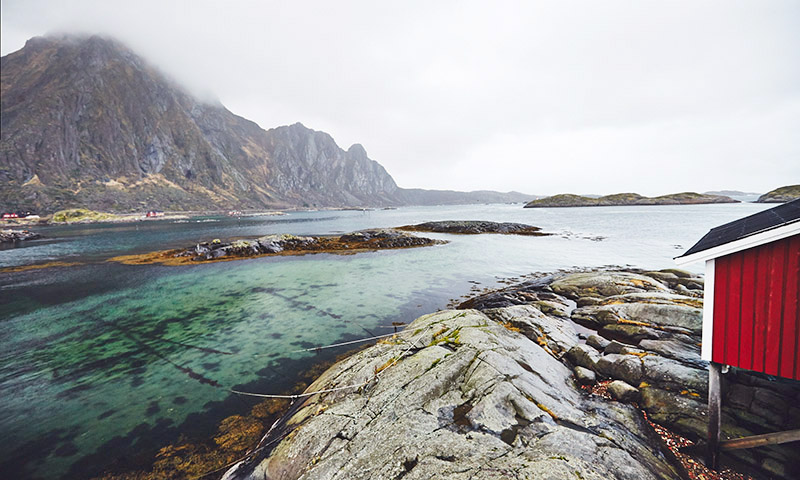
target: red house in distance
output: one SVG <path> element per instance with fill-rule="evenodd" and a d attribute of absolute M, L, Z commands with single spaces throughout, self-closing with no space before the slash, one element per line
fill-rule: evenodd
<path fill-rule="evenodd" d="M 720 374 L 722 366 L 730 366 L 794 380 L 800 380 L 800 251 L 800 203 L 799 199 L 714 228 L 684 254 L 676 259 L 678 266 L 705 260 L 704 304 L 701 357 L 709 362 L 709 465 L 715 468 L 718 449 L 744 448 L 800 440 L 800 430 L 755 436 L 719 442 L 721 396 Z"/>

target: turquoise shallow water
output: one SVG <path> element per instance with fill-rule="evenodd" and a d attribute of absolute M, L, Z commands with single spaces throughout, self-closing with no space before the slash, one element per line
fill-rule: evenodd
<path fill-rule="evenodd" d="M 758 204 L 660 207 L 613 207 L 566 209 L 522 209 L 520 205 L 499 205 L 411 208 L 362 212 L 302 212 L 279 217 L 209 218 L 191 221 L 41 228 L 47 239 L 0 251 L 1 267 L 56 261 L 77 262 L 76 266 L 0 274 L 0 413 L 0 431 L 8 446 L 2 450 L 0 477 L 83 477 L 97 472 L 116 459 L 174 440 L 180 434 L 209 435 L 220 418 L 247 410 L 255 402 L 228 394 L 228 388 L 277 393 L 294 383 L 299 372 L 321 356 L 298 349 L 386 333 L 393 321 L 408 322 L 422 314 L 444 308 L 449 300 L 469 293 L 474 282 L 491 287 L 503 278 L 578 266 L 627 265 L 651 269 L 673 267 L 672 257 L 679 255 L 712 227 L 767 208 Z M 430 235 L 451 242 L 441 246 L 340 256 L 327 254 L 254 259 L 183 267 L 121 265 L 104 261 L 111 256 L 182 246 L 214 238 L 260 236 L 268 233 L 325 234 L 443 219 L 479 219 L 531 223 L 558 234 L 548 237 Z M 332 348 L 325 356 L 342 352 Z"/>

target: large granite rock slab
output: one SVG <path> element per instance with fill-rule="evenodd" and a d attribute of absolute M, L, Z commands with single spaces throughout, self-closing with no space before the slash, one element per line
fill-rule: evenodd
<path fill-rule="evenodd" d="M 553 282 L 550 286 L 554 292 L 573 299 L 584 297 L 594 297 L 601 296 L 605 297 L 630 293 L 636 293 L 652 291 L 666 293 L 671 293 L 667 287 L 651 277 L 627 272 L 587 272 L 568 275 Z"/>
<path fill-rule="evenodd" d="M 361 387 L 316 394 L 299 403 L 281 427 L 281 435 L 268 435 L 262 443 L 263 448 L 248 461 L 235 466 L 225 475 L 225 479 L 419 479 L 440 478 L 463 479 L 537 478 L 548 479 L 576 478 L 600 480 L 613 479 L 679 479 L 679 472 L 659 448 L 659 442 L 639 411 L 631 406 L 590 395 L 576 387 L 570 367 L 558 360 L 547 342 L 536 342 L 479 312 L 468 310 L 442 312 L 416 319 L 394 341 L 376 345 L 334 365 L 307 389 L 311 392 L 356 385 Z M 505 312 L 509 318 L 521 318 L 522 311 Z M 562 334 L 550 331 L 552 338 Z"/>
<path fill-rule="evenodd" d="M 707 425 L 707 363 L 700 358 L 703 278 L 682 270 L 669 269 L 655 272 L 613 271 L 561 273 L 512 286 L 464 302 L 478 308 L 512 305 L 516 313 L 532 307 L 540 308 L 544 296 L 550 304 L 568 305 L 570 299 L 576 308 L 570 309 L 569 317 L 574 322 L 595 331 L 596 335 L 587 335 L 586 344 L 578 343 L 569 348 L 563 358 L 576 368 L 584 368 L 594 372 L 597 380 L 623 381 L 640 390 L 641 396 L 638 404 L 652 420 L 694 441 L 704 442 Z M 776 378 L 734 369 L 724 377 L 722 431 L 725 439 L 800 427 L 800 382 Z M 800 479 L 800 465 L 792 451 L 792 445 L 780 445 L 747 450 L 736 450 L 722 455 L 723 464 L 733 466 L 755 478 Z M 532 331 L 523 327 L 525 321 L 515 320 L 511 322 L 527 334 Z M 565 317 L 541 310 L 556 323 Z M 586 373 L 582 372 L 581 376 L 587 384 Z M 616 396 L 620 399 L 633 397 Z"/>

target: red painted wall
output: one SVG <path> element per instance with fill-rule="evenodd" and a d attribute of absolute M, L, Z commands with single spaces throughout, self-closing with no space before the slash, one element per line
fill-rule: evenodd
<path fill-rule="evenodd" d="M 714 315 L 712 361 L 777 376 L 800 380 L 800 309 L 798 305 L 800 294 L 800 235 L 794 236 L 715 259 Z"/>

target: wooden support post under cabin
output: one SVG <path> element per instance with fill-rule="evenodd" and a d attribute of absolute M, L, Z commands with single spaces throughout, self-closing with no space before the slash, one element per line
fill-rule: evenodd
<path fill-rule="evenodd" d="M 709 367 L 708 410 L 708 449 L 706 459 L 706 466 L 715 470 L 717 469 L 718 463 L 721 422 L 721 402 L 722 398 L 721 389 L 721 365 L 716 363 L 710 362 Z"/>
<path fill-rule="evenodd" d="M 800 429 L 787 431 L 777 432 L 726 440 L 720 441 L 720 450 L 725 450 L 746 449 L 768 445 L 774 445 L 792 442 L 796 442 L 800 441 Z"/>

